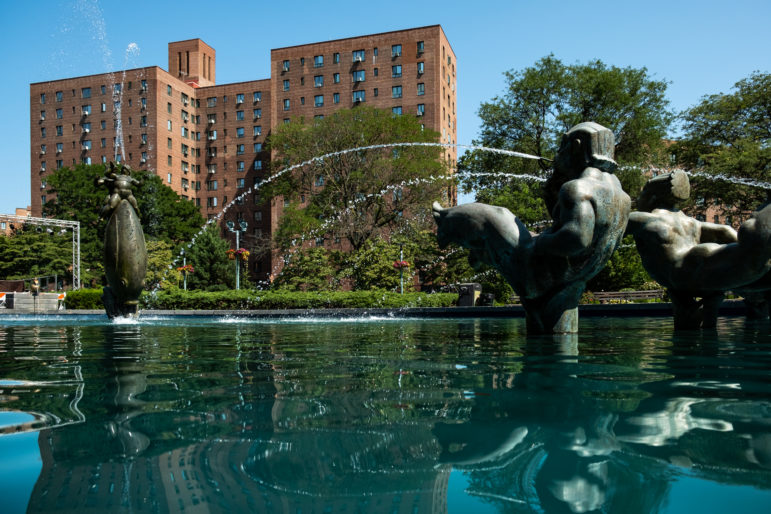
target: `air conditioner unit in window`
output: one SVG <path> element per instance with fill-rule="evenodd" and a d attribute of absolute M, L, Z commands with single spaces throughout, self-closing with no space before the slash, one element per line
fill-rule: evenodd
<path fill-rule="evenodd" d="M 46 150 L 41 150 L 40 153 L 40 155 L 44 155 L 46 154 Z"/>
<path fill-rule="evenodd" d="M 84 111 L 82 112 L 83 116 L 88 116 L 90 113 L 88 111 Z"/>
<path fill-rule="evenodd" d="M 363 60 L 364 59 L 360 56 L 356 56 L 354 59 L 354 62 L 362 62 Z"/>
<path fill-rule="evenodd" d="M 208 123 L 211 124 L 215 123 L 215 120 L 214 119 L 210 119 L 209 118 Z"/>
<path fill-rule="evenodd" d="M 143 159 L 140 159 L 140 164 L 142 164 L 146 163 L 146 159 L 145 158 L 141 158 Z"/>
<path fill-rule="evenodd" d="M 40 117 L 40 121 L 45 121 L 46 117 L 41 115 Z"/>
<path fill-rule="evenodd" d="M 86 133 L 90 133 L 90 129 L 88 128 L 86 128 L 82 130 L 84 131 L 82 132 Z"/>
<path fill-rule="evenodd" d="M 415 114 L 418 116 L 423 116 L 424 114 L 424 112 L 423 111 L 419 111 Z"/>
<path fill-rule="evenodd" d="M 46 168 L 45 167 L 41 167 L 40 170 L 41 172 L 45 172 L 46 170 Z"/>

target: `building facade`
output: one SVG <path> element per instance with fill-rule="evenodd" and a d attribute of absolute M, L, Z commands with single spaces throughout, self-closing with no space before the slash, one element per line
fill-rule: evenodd
<path fill-rule="evenodd" d="M 200 39 L 173 42 L 168 45 L 168 72 L 157 66 L 30 84 L 31 156 L 31 215 L 40 217 L 47 198 L 46 176 L 60 167 L 121 161 L 134 168 L 151 170 L 184 199 L 194 201 L 206 218 L 216 217 L 232 201 L 226 217 L 248 221 L 245 247 L 269 236 L 282 212 L 283 202 L 260 202 L 258 193 L 246 197 L 242 194 L 265 177 L 270 158 L 264 144 L 272 128 L 297 116 L 308 119 L 363 104 L 390 110 L 397 114 L 418 116 L 426 127 L 441 133 L 441 143 L 457 143 L 456 57 L 440 25 L 436 25 L 271 50 L 271 77 L 262 80 L 216 85 L 216 51 Z M 267 278 L 271 270 L 270 256 L 250 262 L 250 269 L 259 278 Z M 444 152 L 449 162 L 456 162 L 457 151 L 451 147 Z"/>

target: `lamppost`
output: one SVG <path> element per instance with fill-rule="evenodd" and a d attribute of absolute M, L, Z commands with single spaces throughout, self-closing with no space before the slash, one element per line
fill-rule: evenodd
<path fill-rule="evenodd" d="M 241 232 L 245 232 L 247 229 L 247 223 L 244 219 L 239 221 L 239 225 L 237 228 L 233 221 L 227 221 L 226 224 L 228 230 L 235 233 L 236 237 L 236 253 L 240 248 L 240 241 L 239 237 Z M 236 255 L 235 261 L 236 267 L 236 290 L 240 290 L 240 255 Z"/>
<path fill-rule="evenodd" d="M 400 294 L 404 295 L 404 279 L 403 281 L 404 273 L 403 275 L 404 268 L 403 247 L 403 243 L 399 243 L 400 251 Z"/>

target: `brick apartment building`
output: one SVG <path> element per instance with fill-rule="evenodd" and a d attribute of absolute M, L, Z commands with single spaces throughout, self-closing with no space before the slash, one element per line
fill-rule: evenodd
<path fill-rule="evenodd" d="M 153 170 L 166 184 L 184 198 L 196 203 L 205 217 L 215 217 L 226 205 L 264 177 L 270 157 L 263 147 L 272 127 L 300 115 L 307 119 L 362 104 L 420 117 L 426 127 L 441 133 L 441 142 L 457 142 L 456 103 L 456 57 L 440 25 L 417 28 L 276 49 L 271 50 L 271 74 L 269 78 L 216 86 L 216 51 L 200 39 L 168 43 L 168 71 L 156 66 L 30 84 L 31 156 L 31 214 L 40 217 L 46 197 L 46 176 L 60 167 L 120 160 L 133 168 Z M 250 198 L 229 209 L 227 217 L 249 222 L 247 242 L 269 235 L 282 213 L 283 203 L 274 201 L 258 205 Z M 250 270 L 263 279 L 271 269 L 270 258 L 250 262 Z M 450 163 L 458 157 L 455 148 L 444 151 Z"/>

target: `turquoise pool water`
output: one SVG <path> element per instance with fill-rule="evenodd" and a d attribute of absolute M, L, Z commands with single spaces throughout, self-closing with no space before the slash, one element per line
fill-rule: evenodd
<path fill-rule="evenodd" d="M 771 512 L 771 339 L 769 322 L 752 324 L 740 318 L 722 318 L 717 331 L 673 334 L 671 319 L 583 319 L 577 338 L 525 337 L 523 320 L 422 320 L 400 319 L 264 321 L 204 318 L 144 318 L 138 323 L 108 323 L 96 318 L 37 318 L 0 317 L 0 495 L 3 512 L 400 512 Z"/>

